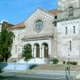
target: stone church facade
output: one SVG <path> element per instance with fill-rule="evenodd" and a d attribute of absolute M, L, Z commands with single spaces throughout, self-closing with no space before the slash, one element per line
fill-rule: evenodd
<path fill-rule="evenodd" d="M 25 44 L 29 45 L 32 49 L 32 54 L 33 58 L 27 62 L 32 63 L 44 63 L 42 64 L 49 62 L 54 58 L 58 58 L 59 60 L 63 60 L 67 61 L 69 57 L 71 61 L 80 61 L 80 0 L 58 0 L 58 9 L 54 10 L 46 11 L 40 8 L 38 8 L 25 20 L 21 23 L 16 25 L 9 28 L 7 29 L 11 31 L 15 34 L 15 37 L 13 41 L 12 52 L 11 50 L 12 56 L 10 59 L 15 59 L 20 62 L 24 62 L 22 58 L 20 61 L 20 55 L 21 57 L 23 47 Z"/>
<path fill-rule="evenodd" d="M 57 51 L 59 59 L 66 60 L 68 56 L 69 58 L 70 56 L 70 60 L 75 61 L 80 61 L 80 0 L 58 0 L 58 10 L 57 17 L 58 17 L 56 21 L 57 21 Z"/>

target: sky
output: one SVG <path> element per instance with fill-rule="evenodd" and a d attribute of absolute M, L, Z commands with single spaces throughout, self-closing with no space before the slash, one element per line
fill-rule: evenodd
<path fill-rule="evenodd" d="M 57 0 L 0 0 L 0 23 L 2 20 L 6 20 L 7 22 L 15 25 L 19 23 L 24 21 L 31 13 L 32 15 L 32 11 L 33 12 L 39 7 L 43 9 L 44 10 L 48 11 L 49 10 L 56 9 L 57 7 Z"/>

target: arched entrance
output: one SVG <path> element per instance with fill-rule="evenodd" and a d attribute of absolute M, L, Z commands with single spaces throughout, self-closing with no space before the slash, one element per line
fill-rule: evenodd
<path fill-rule="evenodd" d="M 36 58 L 40 58 L 40 47 L 38 43 L 35 44 L 35 48 L 36 52 L 35 50 Z"/>
<path fill-rule="evenodd" d="M 46 43 L 44 43 L 42 44 L 43 48 L 44 58 L 48 58 L 49 57 L 48 54 L 48 44 Z"/>

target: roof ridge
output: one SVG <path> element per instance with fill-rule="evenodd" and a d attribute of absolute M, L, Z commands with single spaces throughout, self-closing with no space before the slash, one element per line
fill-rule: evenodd
<path fill-rule="evenodd" d="M 25 26 L 24 22 L 21 22 L 17 24 L 7 29 L 11 29 L 23 27 Z"/>

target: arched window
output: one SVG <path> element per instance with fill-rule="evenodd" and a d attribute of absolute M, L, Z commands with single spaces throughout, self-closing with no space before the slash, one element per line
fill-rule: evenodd
<path fill-rule="evenodd" d="M 41 20 L 37 20 L 36 23 L 36 30 L 39 31 L 41 30 L 43 26 L 43 22 Z"/>
<path fill-rule="evenodd" d="M 75 33 L 75 26 L 73 26 L 73 33 Z"/>
<path fill-rule="evenodd" d="M 73 16 L 73 7 L 69 7 L 69 16 Z"/>
<path fill-rule="evenodd" d="M 72 50 L 72 44 L 71 46 L 72 42 L 70 41 L 69 40 L 70 51 Z"/>

